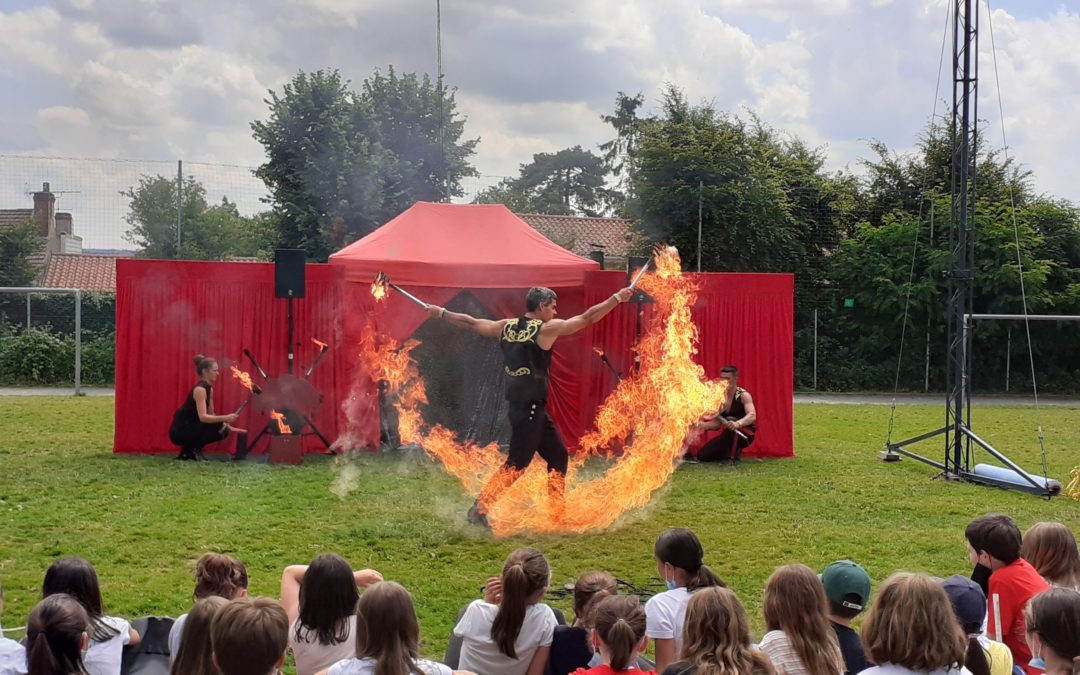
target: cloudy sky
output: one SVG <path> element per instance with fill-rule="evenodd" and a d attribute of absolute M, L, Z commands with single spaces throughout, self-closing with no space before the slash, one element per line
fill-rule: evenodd
<path fill-rule="evenodd" d="M 948 4 L 939 0 L 442 0 L 444 68 L 448 82 L 458 87 L 459 108 L 468 118 L 466 134 L 482 139 L 474 162 L 483 177 L 465 184 L 471 196 L 539 153 L 578 144 L 593 148 L 611 135 L 599 116 L 611 110 L 616 92 L 643 93 L 653 110 L 664 82 L 681 86 L 694 101 L 709 100 L 725 111 L 754 110 L 771 124 L 826 149 L 830 168 L 852 167 L 867 151 L 865 139 L 876 138 L 899 150 L 909 148 L 939 102 L 950 97 L 947 53 L 941 88 L 935 93 Z M 197 162 L 248 167 L 261 163 L 262 148 L 252 140 L 248 123 L 266 114 L 265 92 L 279 88 L 299 70 L 336 68 L 357 84 L 379 67 L 431 73 L 436 69 L 434 0 L 0 0 L 0 209 L 25 206 L 27 191 L 50 179 L 64 207 L 72 210 L 89 247 L 118 246 L 124 202 L 117 193 L 142 173 L 174 173 L 177 158 L 241 203 L 255 209 L 260 191 L 242 168 L 200 167 Z M 1013 154 L 1035 173 L 1038 190 L 1080 201 L 1071 163 L 1080 153 L 1080 3 L 1043 0 L 993 0 L 991 22 L 982 22 L 980 110 L 991 143 L 1002 144 L 993 58 L 996 54 L 1007 139 Z M 103 158 L 109 162 L 61 162 L 17 157 Z M 991 51 L 990 23 L 997 51 Z"/>

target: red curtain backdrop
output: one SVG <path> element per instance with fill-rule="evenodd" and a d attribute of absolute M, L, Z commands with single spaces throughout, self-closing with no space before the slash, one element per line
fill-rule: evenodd
<path fill-rule="evenodd" d="M 192 358 L 198 352 L 218 359 L 223 371 L 215 388 L 215 408 L 218 413 L 235 409 L 248 395 L 227 370 L 234 361 L 258 383 L 261 379 L 241 352 L 246 346 L 270 375 L 286 373 L 287 301 L 273 298 L 273 264 L 119 260 L 118 265 L 115 452 L 176 452 L 166 435 L 172 414 L 196 382 Z M 699 361 L 712 378 L 725 363 L 740 367 L 740 384 L 752 392 L 759 414 L 759 435 L 748 456 L 792 456 L 793 311 L 791 275 L 704 274 L 694 316 L 702 337 Z M 354 420 L 352 446 L 377 448 L 379 435 L 378 398 L 374 384 L 355 372 L 356 343 L 365 323 L 398 340 L 406 339 L 427 319 L 423 310 L 393 291 L 385 304 L 374 304 L 368 283 L 344 283 L 339 266 L 307 265 L 307 298 L 294 301 L 297 374 L 302 374 L 317 353 L 312 336 L 330 344 L 331 349 L 316 368 L 310 381 L 325 397 L 313 420 L 331 442 L 347 429 L 349 416 Z M 627 303 L 585 332 L 556 342 L 552 371 L 550 405 L 554 420 L 570 446 L 591 426 L 596 408 L 616 382 L 592 349 L 599 346 L 623 374 L 631 372 L 637 308 Z M 559 287 L 559 315 L 566 318 L 606 298 L 627 283 L 623 272 L 587 272 L 584 287 Z M 497 317 L 519 316 L 522 312 L 525 289 L 469 288 L 470 292 Z M 430 303 L 445 305 L 463 288 L 408 286 L 404 287 Z M 267 421 L 249 406 L 238 423 L 256 433 Z M 317 438 L 305 437 L 306 452 L 323 448 Z M 232 451 L 233 440 L 227 440 L 222 449 Z M 646 304 L 643 319 L 653 310 Z M 264 440 L 255 451 L 266 451 Z"/>
<path fill-rule="evenodd" d="M 274 265 L 270 263 L 227 263 L 122 259 L 117 261 L 117 325 L 114 451 L 120 453 L 176 452 L 167 435 L 172 416 L 197 381 L 192 357 L 198 353 L 218 359 L 221 373 L 214 389 L 215 412 L 232 412 L 250 395 L 229 372 L 228 365 L 235 363 L 259 384 L 262 379 L 241 351 L 247 347 L 270 376 L 287 372 L 287 300 L 274 298 Z M 327 265 L 306 266 L 306 298 L 294 300 L 295 374 L 302 375 L 319 352 L 311 337 L 328 343 L 330 348 L 309 379 L 325 398 L 311 419 L 331 442 L 338 436 L 340 404 L 349 391 L 348 362 L 343 356 L 347 346 L 341 342 L 341 270 Z M 267 420 L 250 406 L 245 409 L 237 425 L 250 429 L 252 439 Z M 309 451 L 323 448 L 318 438 L 304 436 L 304 448 Z M 228 439 L 208 451 L 233 450 L 234 440 Z M 265 439 L 255 451 L 266 451 Z"/>
<path fill-rule="evenodd" d="M 793 456 L 793 276 L 782 274 L 728 274 L 705 273 L 688 275 L 699 283 L 700 289 L 692 317 L 699 330 L 699 352 L 696 358 L 710 378 L 718 377 L 720 368 L 728 364 L 736 365 L 740 370 L 739 384 L 752 394 L 758 415 L 758 433 L 754 444 L 744 456 L 780 457 Z M 624 304 L 585 333 L 589 348 L 580 371 L 585 385 L 581 409 L 590 419 L 582 420 L 583 428 L 590 427 L 594 410 L 615 386 L 615 377 L 591 348 L 595 346 L 603 350 L 616 368 L 624 374 L 631 372 L 633 365 L 632 347 L 636 334 L 636 305 Z M 625 273 L 607 271 L 588 273 L 586 280 L 586 305 L 599 302 L 626 284 Z M 645 304 L 643 308 L 642 324 L 651 315 L 652 305 Z"/>

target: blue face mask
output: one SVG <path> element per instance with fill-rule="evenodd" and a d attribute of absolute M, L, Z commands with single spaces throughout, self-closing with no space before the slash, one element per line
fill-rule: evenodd
<path fill-rule="evenodd" d="M 676 583 L 674 579 L 668 580 L 664 579 L 668 590 L 675 590 L 677 587 Z"/>
<path fill-rule="evenodd" d="M 1044 659 L 1040 656 L 1035 656 L 1027 663 L 1030 667 L 1041 670 L 1045 670 L 1046 666 Z"/>

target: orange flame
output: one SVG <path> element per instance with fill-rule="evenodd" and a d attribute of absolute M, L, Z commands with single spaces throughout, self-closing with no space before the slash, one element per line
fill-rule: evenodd
<path fill-rule="evenodd" d="M 658 247 L 655 253 L 656 270 L 643 276 L 639 286 L 655 300 L 654 312 L 647 322 L 637 349 L 642 368 L 633 377 L 624 379 L 598 410 L 594 429 L 579 440 L 579 453 L 572 458 L 564 490 L 549 483 L 545 463 L 537 458 L 517 480 L 506 472 L 500 473 L 499 489 L 483 491 L 499 493 L 487 513 L 495 534 L 500 536 L 520 532 L 582 532 L 607 528 L 626 511 L 646 505 L 655 491 L 665 484 L 680 460 L 686 435 L 702 415 L 719 408 L 725 393 L 726 383 L 706 381 L 703 368 L 691 359 L 697 351 L 698 335 L 690 316 L 697 290 L 681 273 L 681 263 L 674 247 Z M 425 387 L 410 353 L 419 343 L 413 339 L 401 345 L 366 328 L 360 343 L 361 363 L 374 380 L 385 380 L 396 397 L 402 442 L 421 444 L 427 453 L 439 461 L 473 495 L 478 495 L 502 466 L 505 459 L 495 443 L 482 447 L 458 441 L 452 432 L 437 424 L 425 432 L 419 405 L 427 402 Z M 610 455 L 621 446 L 621 454 L 600 473 L 582 470 L 588 457 Z"/>
<path fill-rule="evenodd" d="M 317 345 L 320 349 L 324 349 L 328 346 L 327 343 L 321 341 L 315 338 L 312 338 L 312 342 Z"/>
<path fill-rule="evenodd" d="M 379 273 L 371 286 L 371 292 L 375 299 L 375 300 L 380 302 L 385 300 L 388 294 L 388 278 L 383 273 Z"/>
<path fill-rule="evenodd" d="M 594 345 L 593 349 L 596 354 L 600 357 L 604 357 L 605 355 L 605 351 L 598 347 L 596 347 Z"/>
<path fill-rule="evenodd" d="M 249 390 L 254 391 L 254 384 L 249 373 L 242 371 L 235 366 L 230 366 L 230 369 L 234 377 L 235 377 L 239 380 L 241 384 Z"/>
<path fill-rule="evenodd" d="M 277 422 L 280 434 L 291 434 L 292 432 L 291 427 L 284 422 L 284 414 L 272 409 L 270 416 L 272 418 Z"/>

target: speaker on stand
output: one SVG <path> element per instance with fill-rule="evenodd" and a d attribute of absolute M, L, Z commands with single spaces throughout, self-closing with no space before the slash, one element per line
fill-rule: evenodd
<path fill-rule="evenodd" d="M 275 266 L 275 297 L 288 299 L 287 313 L 288 321 L 288 348 L 287 363 L 288 373 L 292 374 L 294 365 L 294 332 L 293 299 L 305 297 L 305 251 L 298 249 L 276 249 L 274 258 Z"/>

